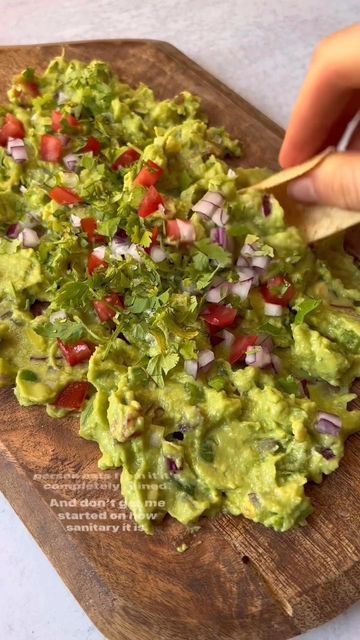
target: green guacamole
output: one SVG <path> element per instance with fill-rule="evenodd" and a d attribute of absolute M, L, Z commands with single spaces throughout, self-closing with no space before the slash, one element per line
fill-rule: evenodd
<path fill-rule="evenodd" d="M 168 513 L 185 525 L 193 525 L 201 515 L 212 515 L 223 510 L 283 531 L 305 522 L 312 508 L 304 489 L 308 481 L 319 482 L 338 467 L 347 436 L 360 429 L 360 412 L 351 409 L 351 384 L 360 374 L 360 273 L 352 257 L 343 250 L 343 237 L 335 237 L 310 249 L 294 227 L 285 227 L 283 209 L 271 195 L 242 190 L 268 174 L 264 169 L 229 168 L 226 158 L 241 156 L 241 146 L 223 129 L 208 126 L 198 99 L 185 91 L 173 99 L 158 101 L 144 84 L 134 89 L 120 82 L 103 62 L 83 63 L 56 58 L 41 77 L 29 68 L 16 78 L 9 92 L 9 104 L 0 108 L 0 385 L 13 386 L 20 405 L 44 405 L 51 416 L 60 417 L 71 411 L 80 411 L 80 436 L 99 443 L 101 470 L 122 467 L 121 491 L 137 522 L 149 533 Z"/>

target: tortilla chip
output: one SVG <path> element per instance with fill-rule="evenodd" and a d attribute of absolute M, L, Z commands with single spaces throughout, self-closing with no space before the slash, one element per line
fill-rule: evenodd
<path fill-rule="evenodd" d="M 304 205 L 297 202 L 288 196 L 287 189 L 288 182 L 300 177 L 313 169 L 326 158 L 329 154 L 334 152 L 333 148 L 329 148 L 304 163 L 279 172 L 246 189 L 248 191 L 259 190 L 271 193 L 277 198 L 284 210 L 286 223 L 297 227 L 307 241 L 311 243 L 339 232 L 360 223 L 360 212 L 350 211 L 334 207 L 319 205 Z"/>

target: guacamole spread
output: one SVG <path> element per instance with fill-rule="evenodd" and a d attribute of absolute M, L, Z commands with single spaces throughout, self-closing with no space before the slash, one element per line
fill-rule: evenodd
<path fill-rule="evenodd" d="M 332 238 L 310 250 L 294 227 L 285 227 L 283 209 L 271 195 L 242 190 L 268 173 L 259 169 L 229 168 L 225 158 L 241 156 L 241 147 L 223 128 L 208 126 L 197 98 L 185 91 L 171 99 L 159 101 L 145 84 L 133 88 L 119 81 L 103 62 L 67 62 L 60 56 L 39 76 L 29 68 L 16 78 L 8 94 L 10 103 L 0 108 L 0 385 L 13 386 L 20 405 L 44 405 L 51 416 L 60 417 L 71 411 L 80 412 L 80 436 L 99 443 L 101 470 L 122 467 L 121 491 L 137 522 L 149 533 L 167 514 L 190 526 L 203 514 L 212 515 L 222 510 L 254 520 L 282 532 L 305 521 L 312 508 L 304 490 L 307 481 L 318 481 L 338 467 L 346 437 L 360 428 L 359 411 L 351 410 L 351 385 L 360 372 L 360 273 L 352 257 L 344 251 L 342 237 Z"/>

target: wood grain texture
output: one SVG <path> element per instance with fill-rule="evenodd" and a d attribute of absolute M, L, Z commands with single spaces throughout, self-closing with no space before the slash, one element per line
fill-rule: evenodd
<path fill-rule="evenodd" d="M 1 391 L 2 420 L 0 431 L 0 487 L 80 603 L 104 635 L 112 640 L 284 640 L 328 620 L 360 596 L 360 484 L 358 478 L 360 455 L 360 436 L 351 437 L 341 467 L 320 486 L 309 486 L 308 491 L 316 508 L 308 526 L 285 534 L 278 534 L 244 519 L 224 515 L 204 523 L 196 538 L 169 518 L 152 538 L 133 530 L 118 533 L 68 533 L 58 516 L 62 509 L 50 508 L 50 498 L 68 500 L 74 498 L 74 491 L 63 482 L 55 489 L 49 489 L 45 473 L 76 473 L 80 475 L 96 473 L 97 445 L 78 439 L 78 422 L 71 418 L 58 421 L 48 418 L 42 409 L 34 407 L 25 409 L 18 406 L 10 389 Z M 65 44 L 66 56 L 89 60 L 97 58 L 110 62 L 122 79 L 133 84 L 143 81 L 151 86 L 159 98 L 170 96 L 184 88 L 200 95 L 212 123 L 224 125 L 244 142 L 247 154 L 243 164 L 275 166 L 282 131 L 242 99 L 168 44 L 154 41 L 123 41 Z M 59 45 L 0 48 L 0 75 L 3 94 L 12 76 L 28 64 L 41 70 L 63 48 Z M 99 487 L 88 490 L 79 487 L 75 498 L 112 499 L 115 493 Z M 190 549 L 182 555 L 175 548 L 185 540 Z"/>

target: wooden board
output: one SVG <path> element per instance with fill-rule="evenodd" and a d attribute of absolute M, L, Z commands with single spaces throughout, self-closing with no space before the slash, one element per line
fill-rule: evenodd
<path fill-rule="evenodd" d="M 110 640 L 283 640 L 329 620 L 360 596 L 360 436 L 350 438 L 341 468 L 320 485 L 307 487 L 316 509 L 307 526 L 285 534 L 278 534 L 244 519 L 222 515 L 214 520 L 205 522 L 197 536 L 185 532 L 183 526 L 169 519 L 151 538 L 137 531 L 70 533 L 64 527 L 79 522 L 59 520 L 60 513 L 106 513 L 107 521 L 121 513 L 121 527 L 133 529 L 133 523 L 123 511 L 108 501 L 119 497 L 117 490 L 101 487 L 87 488 L 70 486 L 80 480 L 49 480 L 45 474 L 77 474 L 80 479 L 97 471 L 98 445 L 78 439 L 77 421 L 71 418 L 60 421 L 50 420 L 41 408 L 19 408 L 10 390 L 1 391 L 2 422 L 0 429 L 0 487 L 75 596 L 104 635 Z M 121 40 L 66 44 L 66 56 L 89 60 L 99 58 L 109 62 L 123 79 L 133 84 L 142 81 L 150 85 L 160 99 L 186 89 L 201 96 L 212 123 L 222 124 L 244 141 L 247 153 L 243 164 L 275 166 L 282 132 L 276 125 L 170 45 L 162 42 Z M 63 48 L 59 45 L 0 48 L 1 100 L 12 76 L 29 64 L 41 70 Z M 105 499 L 106 507 L 50 507 L 50 499 L 67 500 L 75 498 Z M 180 555 L 175 548 L 184 541 L 190 545 L 188 551 Z M 113 481 L 116 472 L 108 472 L 106 477 Z"/>

